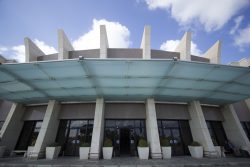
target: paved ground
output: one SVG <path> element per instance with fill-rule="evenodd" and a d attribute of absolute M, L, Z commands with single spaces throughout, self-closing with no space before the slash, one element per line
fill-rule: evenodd
<path fill-rule="evenodd" d="M 0 158 L 0 167 L 53 167 L 91 167 L 95 166 L 102 167 L 114 167 L 118 166 L 123 167 L 140 167 L 144 166 L 149 167 L 202 167 L 214 167 L 212 166 L 221 167 L 236 167 L 234 166 L 241 167 L 250 167 L 250 158 L 210 158 L 196 159 L 189 157 L 173 157 L 168 160 L 140 160 L 136 157 L 113 158 L 112 160 L 80 160 L 75 157 L 61 157 L 57 159 L 53 160 L 47 160 L 43 159 L 37 160 L 28 160 L 23 158 L 17 157 L 19 158 Z"/>

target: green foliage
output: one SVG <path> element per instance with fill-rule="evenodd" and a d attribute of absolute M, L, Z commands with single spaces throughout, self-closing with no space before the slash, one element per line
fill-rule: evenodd
<path fill-rule="evenodd" d="M 54 143 L 49 144 L 48 147 L 56 147 L 60 146 L 59 143 L 54 142 Z"/>
<path fill-rule="evenodd" d="M 148 144 L 146 140 L 144 139 L 140 139 L 138 145 L 138 147 L 148 147 Z"/>
<path fill-rule="evenodd" d="M 103 147 L 112 147 L 113 146 L 112 141 L 112 140 L 108 138 L 107 137 L 104 141 Z"/>
<path fill-rule="evenodd" d="M 195 141 L 194 141 L 188 146 L 201 146 L 200 143 L 199 143 Z"/>
<path fill-rule="evenodd" d="M 81 143 L 80 147 L 90 147 L 90 143 Z"/>
<path fill-rule="evenodd" d="M 31 146 L 35 146 L 36 140 L 37 139 L 32 139 L 31 144 Z"/>
<path fill-rule="evenodd" d="M 170 143 L 171 137 L 168 136 L 168 137 L 161 138 L 160 142 L 162 147 L 166 147 L 170 146 Z"/>

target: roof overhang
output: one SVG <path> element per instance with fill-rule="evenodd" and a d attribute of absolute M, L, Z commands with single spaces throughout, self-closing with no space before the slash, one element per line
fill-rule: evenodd
<path fill-rule="evenodd" d="M 198 100 L 202 103 L 211 104 L 222 104 L 233 103 L 250 97 L 250 68 L 246 67 L 242 67 L 194 62 L 167 60 L 149 60 L 135 59 L 131 60 L 125 59 L 86 59 L 80 60 L 71 60 L 40 62 L 13 64 L 4 64 L 0 65 L 0 99 L 23 103 L 43 103 L 49 100 L 68 101 L 90 101 L 94 100 L 98 97 L 103 97 L 107 100 L 117 100 L 121 101 L 142 100 L 151 97 L 159 101 L 171 101 L 186 102 L 194 100 Z"/>

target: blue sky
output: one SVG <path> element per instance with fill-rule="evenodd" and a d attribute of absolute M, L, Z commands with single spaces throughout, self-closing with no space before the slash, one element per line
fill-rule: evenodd
<path fill-rule="evenodd" d="M 46 54 L 57 52 L 57 29 L 62 28 L 65 32 L 72 43 L 75 49 L 80 49 L 97 48 L 99 43 L 98 38 L 98 26 L 101 24 L 106 24 L 109 39 L 110 47 L 124 47 L 139 48 L 140 46 L 144 25 L 151 25 L 151 44 L 153 49 L 158 49 L 173 50 L 183 35 L 186 30 L 192 31 L 192 52 L 201 55 L 218 40 L 222 40 L 222 63 L 226 64 L 233 61 L 237 61 L 245 57 L 250 57 L 250 0 L 156 0 L 108 0 L 102 1 L 93 0 L 89 1 L 85 0 L 0 0 L 0 53 L 8 58 L 15 58 L 21 61 L 24 61 L 24 54 L 23 37 L 30 37 Z"/>

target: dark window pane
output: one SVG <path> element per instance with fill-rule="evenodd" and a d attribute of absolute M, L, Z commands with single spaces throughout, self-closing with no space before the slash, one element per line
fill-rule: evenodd
<path fill-rule="evenodd" d="M 165 127 L 172 128 L 178 128 L 179 127 L 178 122 L 179 121 L 174 121 L 170 120 L 172 121 L 169 120 L 167 121 L 162 121 L 163 125 L 163 127 L 167 128 Z"/>
<path fill-rule="evenodd" d="M 66 155 L 71 155 L 78 156 L 79 154 L 79 147 L 81 143 L 86 143 L 84 142 L 90 143 L 91 141 L 92 134 L 93 128 L 93 120 L 61 120 L 60 123 L 59 127 L 56 141 L 62 146 L 61 153 L 61 154 Z"/>
<path fill-rule="evenodd" d="M 67 128 L 69 124 L 70 121 L 65 120 L 61 120 L 59 126 L 57 135 L 56 140 L 57 143 L 62 146 L 62 149 L 60 150 L 64 150 L 64 144 L 66 143 L 68 128 Z"/>
<path fill-rule="evenodd" d="M 122 120 L 124 121 L 120 121 L 122 122 L 122 126 L 125 127 L 130 127 L 130 128 L 134 127 L 134 120 Z"/>
<path fill-rule="evenodd" d="M 161 122 L 163 121 L 159 120 L 157 121 L 158 127 L 159 128 L 163 127 L 162 126 L 162 123 Z"/>
<path fill-rule="evenodd" d="M 164 137 L 170 137 L 171 135 L 171 129 L 166 129 L 168 128 L 164 129 L 163 130 Z"/>
<path fill-rule="evenodd" d="M 216 144 L 220 146 L 224 146 L 226 140 L 227 140 L 224 129 L 221 122 L 217 121 L 211 121 L 211 125 L 213 130 L 214 136 L 213 134 L 213 139 L 217 140 L 216 141 L 215 145 Z"/>
<path fill-rule="evenodd" d="M 144 127 L 143 121 L 139 120 L 135 120 L 135 127 Z"/>
<path fill-rule="evenodd" d="M 115 120 L 106 120 L 105 123 L 105 127 L 115 127 L 116 125 L 116 124 Z"/>
<path fill-rule="evenodd" d="M 20 135 L 16 146 L 15 149 L 18 150 L 26 150 L 28 146 L 34 145 L 36 141 L 37 137 L 39 133 L 42 122 L 43 121 L 25 121 Z"/>

